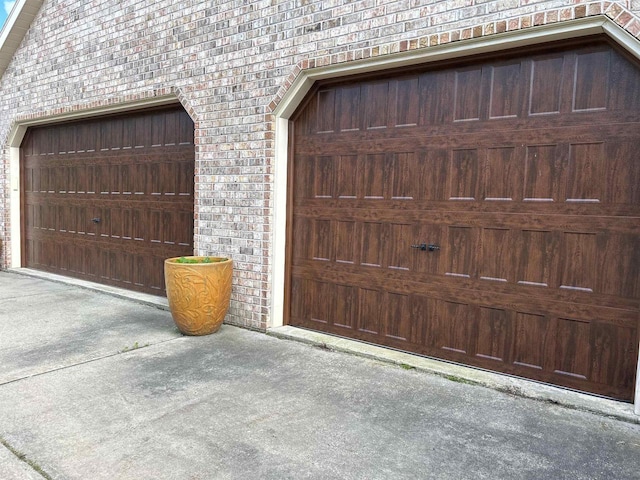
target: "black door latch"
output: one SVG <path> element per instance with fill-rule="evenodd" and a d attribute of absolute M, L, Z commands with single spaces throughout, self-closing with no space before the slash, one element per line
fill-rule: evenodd
<path fill-rule="evenodd" d="M 419 244 L 411 245 L 411 248 L 414 248 L 419 249 L 423 251 L 433 251 L 440 250 L 440 246 L 436 244 L 430 244 L 423 243 Z"/>

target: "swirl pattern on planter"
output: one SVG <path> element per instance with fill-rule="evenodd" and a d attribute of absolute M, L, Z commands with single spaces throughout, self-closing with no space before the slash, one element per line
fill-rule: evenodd
<path fill-rule="evenodd" d="M 230 259 L 208 263 L 186 264 L 176 263 L 174 259 L 167 259 L 165 263 L 165 281 L 169 305 L 174 321 L 182 333 L 188 335 L 205 335 L 217 331 L 220 327 L 228 310 L 231 295 L 232 263 Z"/>

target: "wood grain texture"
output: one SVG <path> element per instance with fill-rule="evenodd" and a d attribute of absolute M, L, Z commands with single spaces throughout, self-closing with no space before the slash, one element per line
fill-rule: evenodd
<path fill-rule="evenodd" d="M 22 146 L 22 163 L 24 214 L 24 266 L 159 295 L 164 294 L 163 260 L 170 257 L 193 254 L 194 157 L 193 124 L 186 112 L 179 107 L 161 110 L 32 129 L 28 131 Z"/>
<path fill-rule="evenodd" d="M 595 43 L 543 52 L 507 55 L 416 71 L 322 85 L 296 116 L 290 167 L 292 192 L 289 273 L 289 323 L 625 400 L 632 399 L 638 350 L 640 299 L 640 163 L 635 152 L 640 139 L 640 74 L 637 66 L 606 43 Z M 438 245 L 433 251 L 411 248 L 422 243 Z"/>

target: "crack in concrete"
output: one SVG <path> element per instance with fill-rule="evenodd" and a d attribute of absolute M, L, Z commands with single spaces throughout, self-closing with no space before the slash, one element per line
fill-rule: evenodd
<path fill-rule="evenodd" d="M 2 445 L 10 452 L 21 461 L 26 464 L 42 477 L 47 480 L 53 480 L 51 476 L 36 462 L 28 458 L 26 454 L 18 450 L 2 437 L 0 435 L 0 444 Z"/>
<path fill-rule="evenodd" d="M 114 353 L 100 356 L 100 357 L 93 358 L 83 361 L 50 369 L 42 372 L 38 372 L 33 374 L 2 382 L 0 383 L 0 387 L 10 384 L 52 373 L 91 363 L 120 355 L 127 354 L 157 345 L 176 340 L 182 338 L 182 336 L 177 337 L 165 340 L 159 341 L 155 343 L 147 345 L 143 345 L 136 348 L 132 348 L 125 350 L 120 350 Z"/>

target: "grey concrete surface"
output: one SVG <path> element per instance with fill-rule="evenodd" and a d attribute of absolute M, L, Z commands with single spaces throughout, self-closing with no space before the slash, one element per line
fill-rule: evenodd
<path fill-rule="evenodd" d="M 43 478 L 36 470 L 26 463 L 17 458 L 15 454 L 1 444 L 0 445 L 0 477 L 3 480 L 42 480 Z"/>
<path fill-rule="evenodd" d="M 572 409 L 586 411 L 628 422 L 640 424 L 640 416 L 634 413 L 634 408 L 632 404 L 587 394 L 521 378 L 411 354 L 345 338 L 329 335 L 324 333 L 286 326 L 269 329 L 267 333 L 278 338 L 297 341 L 337 351 L 374 359 L 388 363 L 408 367 L 458 381 L 481 386 L 531 399 L 562 405 Z"/>
<path fill-rule="evenodd" d="M 180 333 L 174 326 L 169 313 L 85 289 L 4 272 L 0 278 L 0 367 L 0 384 L 14 380 L 104 357 L 138 346 L 153 344 L 178 337 Z"/>
<path fill-rule="evenodd" d="M 372 360 L 273 337 L 224 325 L 218 334 L 200 338 L 178 336 L 168 322 L 164 311 L 122 300 L 36 280 L 20 289 L 38 298 L 37 311 L 53 325 L 64 325 L 69 312 L 88 321 L 55 337 L 53 326 L 48 330 L 59 347 L 30 359 L 33 364 L 43 362 L 38 374 L 0 384 L 0 438 L 53 479 L 542 479 L 637 479 L 640 468 L 640 426 L 539 401 L 535 401 Z M 2 352 L 14 373 L 20 352 L 32 349 L 33 324 L 22 320 L 33 317 L 28 308 L 12 310 L 1 293 L 0 320 Z M 102 325 L 118 325 L 113 345 L 139 340 L 147 329 L 159 339 L 146 347 L 105 356 L 74 347 L 77 357 L 67 355 L 65 362 L 57 362 L 54 356 L 65 353 L 65 338 L 100 349 L 111 341 Z M 15 275 L 0 272 L 0 293 L 15 282 Z M 93 323 L 83 311 L 94 312 L 104 302 L 105 317 Z M 82 298 L 86 293 L 91 300 L 87 307 L 72 301 L 62 304 L 59 297 Z M 20 460 L 6 462 L 0 453 L 0 478 L 9 478 L 2 469 L 15 467 Z M 16 337 L 7 341 L 5 331 Z"/>

